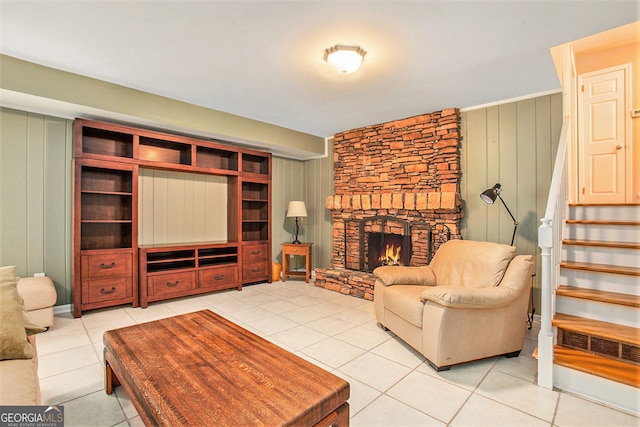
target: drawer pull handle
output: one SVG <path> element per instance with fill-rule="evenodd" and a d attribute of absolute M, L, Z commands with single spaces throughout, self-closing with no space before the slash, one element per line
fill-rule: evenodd
<path fill-rule="evenodd" d="M 219 275 L 214 275 L 214 279 L 217 280 L 223 280 L 225 278 L 225 274 L 221 274 Z"/>
<path fill-rule="evenodd" d="M 115 267 L 116 263 L 115 262 L 111 262 L 110 264 L 101 263 L 100 266 L 101 269 L 110 269 L 114 267 Z"/>
<path fill-rule="evenodd" d="M 109 290 L 104 289 L 106 288 L 101 288 L 100 291 L 103 294 L 110 294 L 114 292 L 115 292 L 116 288 L 114 287 L 113 287 Z"/>
<path fill-rule="evenodd" d="M 179 280 L 174 281 L 176 282 L 167 282 L 166 285 L 168 287 L 174 287 L 178 285 L 179 284 Z"/>
<path fill-rule="evenodd" d="M 253 255 L 260 255 L 262 253 L 261 250 L 255 250 L 250 253 Z"/>
<path fill-rule="evenodd" d="M 263 270 L 260 268 L 253 268 L 251 271 L 255 273 L 255 272 L 259 272 Z"/>

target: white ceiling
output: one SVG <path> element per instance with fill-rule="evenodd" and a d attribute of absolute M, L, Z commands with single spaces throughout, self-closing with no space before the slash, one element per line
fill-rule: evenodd
<path fill-rule="evenodd" d="M 210 0 L 130 1 L 100 0 L 70 1 L 0 0 L 0 51 L 6 55 L 219 110 L 321 136 L 329 136 L 344 130 L 454 107 L 464 108 L 559 89 L 559 84 L 548 48 L 639 20 L 640 8 L 638 0 L 620 0 L 402 1 L 216 1 Z M 368 53 L 359 72 L 347 76 L 335 74 L 323 60 L 324 49 L 335 44 L 361 45 Z"/>

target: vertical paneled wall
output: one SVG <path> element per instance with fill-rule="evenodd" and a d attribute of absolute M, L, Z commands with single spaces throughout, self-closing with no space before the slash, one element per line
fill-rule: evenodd
<path fill-rule="evenodd" d="M 158 170 L 143 169 L 139 170 L 139 245 L 156 244 L 189 243 L 203 241 L 227 241 L 227 177 Z"/>
<path fill-rule="evenodd" d="M 305 201 L 308 217 L 300 219 L 300 230 L 299 239 L 304 242 L 313 242 L 313 267 L 326 266 L 331 264 L 332 225 L 330 212 L 325 207 L 326 196 L 333 194 L 333 166 L 331 152 L 327 157 L 306 161 L 302 161 L 273 157 L 273 199 L 272 203 L 273 229 L 273 262 L 282 262 L 281 243 L 294 241 L 294 218 L 286 218 L 286 210 L 290 200 L 301 200 Z M 292 268 L 303 268 L 304 259 L 292 258 Z M 333 145 L 329 143 L 329 150 Z"/>
<path fill-rule="evenodd" d="M 335 193 L 333 182 L 334 175 L 333 166 L 333 141 L 329 140 L 327 144 L 328 155 L 323 158 L 312 160 L 306 162 L 306 167 L 307 181 L 306 179 L 307 207 L 310 221 L 313 225 L 313 267 L 326 267 L 331 265 L 333 236 L 333 227 L 331 217 L 331 211 L 326 208 L 326 197 Z"/>
<path fill-rule="evenodd" d="M 308 214 L 311 215 L 309 204 L 307 204 L 305 162 L 301 161 L 277 157 L 272 157 L 272 231 L 273 235 L 272 244 L 272 258 L 274 262 L 282 262 L 282 243 L 294 241 L 295 231 L 295 218 L 287 218 L 286 213 L 289 201 L 296 200 L 305 201 Z M 306 242 L 313 241 L 313 228 L 311 224 L 312 216 L 299 219 L 300 228 L 299 241 Z M 291 268 L 304 267 L 304 260 L 293 259 Z"/>
<path fill-rule="evenodd" d="M 562 97 L 560 93 L 490 107 L 461 112 L 462 141 L 461 146 L 461 165 L 462 169 L 461 190 L 465 215 L 461 225 L 461 234 L 464 239 L 510 243 L 514 223 L 498 199 L 492 206 L 485 203 L 479 197 L 481 192 L 497 183 L 501 183 L 503 190 L 501 195 L 519 224 L 515 242 L 519 254 L 533 254 L 536 272 L 534 299 L 539 307 L 540 252 L 537 242 L 537 229 L 540 220 L 544 215 L 553 166 L 562 124 Z"/>
<path fill-rule="evenodd" d="M 17 275 L 24 277 L 43 272 L 54 281 L 58 297 L 57 304 L 63 304 L 71 302 L 71 199 L 72 125 L 71 121 L 11 109 L 1 108 L 0 116 L 0 266 L 17 265 Z"/>

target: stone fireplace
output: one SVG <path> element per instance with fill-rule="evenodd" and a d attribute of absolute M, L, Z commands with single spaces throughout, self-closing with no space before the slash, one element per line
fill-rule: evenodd
<path fill-rule="evenodd" d="M 459 140 L 459 109 L 447 109 L 441 111 L 343 132 L 334 136 L 334 178 L 335 194 L 327 197 L 326 206 L 331 212 L 333 223 L 332 266 L 316 269 L 316 285 L 343 293 L 372 300 L 374 277 L 371 272 L 378 265 L 400 264 L 418 266 L 428 264 L 438 246 L 450 238 L 459 238 L 459 224 L 462 214 L 459 184 L 460 172 Z"/>

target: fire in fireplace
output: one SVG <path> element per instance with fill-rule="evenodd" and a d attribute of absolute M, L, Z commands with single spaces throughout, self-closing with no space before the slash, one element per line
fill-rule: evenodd
<path fill-rule="evenodd" d="M 368 270 L 372 270 L 379 266 L 394 265 L 403 265 L 408 264 L 403 258 L 403 246 L 405 242 L 404 236 L 390 233 L 372 232 L 368 234 L 368 247 L 367 258 Z"/>

